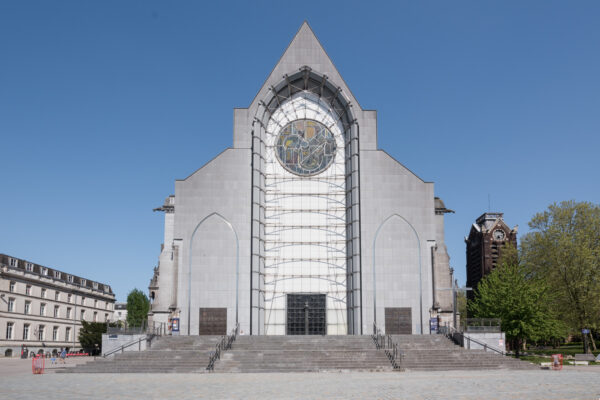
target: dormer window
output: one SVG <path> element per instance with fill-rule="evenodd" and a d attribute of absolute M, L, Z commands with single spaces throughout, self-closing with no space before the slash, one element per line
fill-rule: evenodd
<path fill-rule="evenodd" d="M 81 279 L 81 286 L 86 286 L 87 281 L 85 280 L 87 279 Z"/>
<path fill-rule="evenodd" d="M 48 269 L 46 268 L 42 268 L 42 275 L 47 276 L 48 274 Z"/>
<path fill-rule="evenodd" d="M 33 264 L 28 262 L 26 264 L 26 271 L 31 272 L 33 272 Z"/>
<path fill-rule="evenodd" d="M 68 281 L 69 283 L 73 283 L 73 276 L 71 275 L 68 276 Z"/>
<path fill-rule="evenodd" d="M 61 277 L 61 272 L 57 271 L 54 271 L 54 276 L 56 279 L 60 279 Z"/>
<path fill-rule="evenodd" d="M 93 284 L 93 288 L 97 290 L 98 288 L 98 283 L 94 282 Z"/>
<path fill-rule="evenodd" d="M 16 267 L 17 265 L 17 260 L 13 258 L 10 258 L 9 261 L 10 266 L 12 267 Z"/>

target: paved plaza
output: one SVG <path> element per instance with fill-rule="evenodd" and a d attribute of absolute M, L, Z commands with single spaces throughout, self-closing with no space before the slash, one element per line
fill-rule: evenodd
<path fill-rule="evenodd" d="M 45 375 L 32 375 L 30 360 L 0 359 L 0 399 L 94 399 L 100 397 L 114 399 L 305 399 L 541 399 L 600 399 L 600 367 L 566 367 L 561 371 L 538 370 L 528 371 L 499 370 L 493 371 L 408 372 L 400 373 L 373 373 L 359 372 L 345 373 L 233 374 L 64 374 L 52 373 L 56 366 L 51 366 Z M 68 360 L 67 368 L 77 368 L 76 363 L 84 360 Z"/>

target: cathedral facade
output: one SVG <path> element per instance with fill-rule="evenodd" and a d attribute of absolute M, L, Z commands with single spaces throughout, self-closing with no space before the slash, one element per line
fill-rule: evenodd
<path fill-rule="evenodd" d="M 242 333 L 255 335 L 316 334 L 338 335 L 371 333 L 374 323 L 386 333 L 430 333 L 430 318 L 452 321 L 451 270 L 444 240 L 444 214 L 450 212 L 434 194 L 434 183 L 425 182 L 377 146 L 377 112 L 361 108 L 307 23 L 303 24 L 249 107 L 235 109 L 233 145 L 186 178 L 175 182 L 175 191 L 158 210 L 165 212 L 164 241 L 149 289 L 152 302 L 150 318 L 157 322 L 178 321 L 179 334 L 225 334 L 238 324 Z"/>

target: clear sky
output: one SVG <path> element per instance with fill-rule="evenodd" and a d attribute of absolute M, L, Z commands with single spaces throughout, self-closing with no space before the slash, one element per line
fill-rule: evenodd
<path fill-rule="evenodd" d="M 110 284 L 121 302 L 132 288 L 147 289 L 162 243 L 163 214 L 153 212 L 174 189 L 174 180 L 184 178 L 232 144 L 232 109 L 248 105 L 306 18 L 363 108 L 378 110 L 378 145 L 423 179 L 435 182 L 435 191 L 455 213 L 446 216 L 446 243 L 460 284 L 465 284 L 465 236 L 474 220 L 487 210 L 505 212 L 505 221 L 525 234 L 530 218 L 553 202 L 571 199 L 599 202 L 600 96 L 600 1 L 420 1 L 416 2 L 252 1 L 229 2 L 171 1 L 4 1 L 0 8 L 0 252 Z"/>

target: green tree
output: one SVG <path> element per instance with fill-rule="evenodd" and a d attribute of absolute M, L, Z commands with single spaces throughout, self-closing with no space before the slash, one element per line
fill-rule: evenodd
<path fill-rule="evenodd" d="M 127 322 L 129 326 L 134 327 L 138 327 L 142 326 L 147 317 L 150 307 L 150 302 L 148 298 L 145 293 L 138 289 L 134 289 L 128 294 L 127 301 Z"/>
<path fill-rule="evenodd" d="M 518 355 L 525 340 L 537 341 L 550 339 L 560 334 L 560 325 L 550 310 L 549 292 L 543 281 L 534 278 L 518 260 L 516 249 L 512 248 L 506 248 L 500 261 L 499 266 L 488 275 L 478 284 L 473 301 L 468 304 L 469 311 L 475 318 L 500 318 L 502 328 L 511 347 Z"/>
<path fill-rule="evenodd" d="M 566 323 L 572 333 L 579 333 L 581 328 L 599 329 L 600 320 L 600 206 L 587 202 L 566 201 L 551 205 L 546 211 L 536 214 L 529 224 L 532 231 L 521 239 L 522 260 L 537 277 L 544 280 L 553 293 L 553 307 L 558 313 L 560 319 Z"/>
<path fill-rule="evenodd" d="M 87 322 L 82 319 L 82 327 L 79 331 L 78 339 L 81 345 L 84 350 L 92 355 L 97 355 L 101 353 L 102 349 L 102 334 L 106 332 L 107 326 L 105 323 L 91 322 Z"/>

